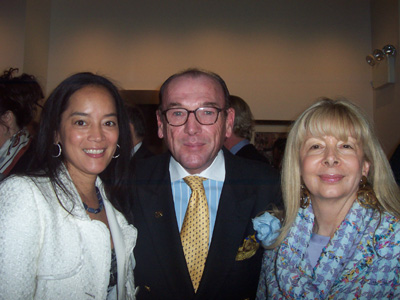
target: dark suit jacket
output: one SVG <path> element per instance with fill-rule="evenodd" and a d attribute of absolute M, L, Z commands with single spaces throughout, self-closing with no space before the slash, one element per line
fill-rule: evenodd
<path fill-rule="evenodd" d="M 143 144 L 139 147 L 138 151 L 134 154 L 132 158 L 137 159 L 141 159 L 150 157 L 155 155 Z"/>
<path fill-rule="evenodd" d="M 399 144 L 394 153 L 390 159 L 390 164 L 396 181 L 399 186 L 400 184 L 400 146 Z"/>
<path fill-rule="evenodd" d="M 134 224 L 138 230 L 138 240 L 134 251 L 136 260 L 135 275 L 135 281 L 140 290 L 136 299 L 169 299 L 173 300 L 208 299 L 254 299 L 259 277 L 263 249 L 260 247 L 254 256 L 242 261 L 235 261 L 238 250 L 246 237 L 251 236 L 254 232 L 251 219 L 266 209 L 270 203 L 276 200 L 273 189 L 277 187 L 278 176 L 273 169 L 266 165 L 236 157 L 224 148 L 226 175 L 219 204 L 215 227 L 205 267 L 198 291 L 194 293 L 189 273 L 187 268 L 175 214 L 169 171 L 170 154 L 166 153 L 136 162 L 135 177 L 133 188 L 133 208 Z"/>
<path fill-rule="evenodd" d="M 239 150 L 236 154 L 238 156 L 243 157 L 248 159 L 260 161 L 265 163 L 269 163 L 267 158 L 260 153 L 259 152 L 255 147 L 253 144 L 247 144 Z"/>

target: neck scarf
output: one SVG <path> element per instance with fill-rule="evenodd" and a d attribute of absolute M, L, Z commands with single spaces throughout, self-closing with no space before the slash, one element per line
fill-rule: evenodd
<path fill-rule="evenodd" d="M 299 299 L 304 297 L 308 299 L 325 299 L 329 294 L 333 286 L 340 277 L 345 267 L 348 260 L 352 258 L 362 238 L 365 237 L 365 231 L 370 229 L 368 225 L 372 221 L 374 211 L 370 209 L 366 209 L 362 207 L 355 201 L 352 208 L 335 233 L 328 244 L 324 249 L 320 259 L 314 269 L 305 258 L 310 240 L 314 223 L 314 216 L 312 210 L 312 205 L 305 209 L 300 209 L 298 216 L 292 229 L 283 243 L 280 248 L 276 262 L 276 274 L 278 279 L 278 283 L 284 296 L 289 299 Z"/>
<path fill-rule="evenodd" d="M 8 140 L 6 141 L 0 149 L 0 176 L 3 175 L 2 177 L 6 176 L 11 170 L 17 162 L 21 156 L 25 153 L 29 146 L 31 139 L 30 135 L 26 128 L 19 131 L 15 134 Z"/>

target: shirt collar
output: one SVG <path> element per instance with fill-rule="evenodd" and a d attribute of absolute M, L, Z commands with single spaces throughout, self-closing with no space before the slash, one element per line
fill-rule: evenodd
<path fill-rule="evenodd" d="M 236 155 L 236 154 L 240 149 L 249 144 L 250 144 L 250 141 L 246 139 L 243 140 L 239 142 L 230 149 L 230 152 L 235 155 Z"/>
<path fill-rule="evenodd" d="M 173 182 L 182 179 L 187 176 L 194 175 L 205 177 L 205 178 L 217 181 L 224 181 L 225 177 L 225 164 L 223 152 L 224 151 L 220 150 L 217 155 L 212 164 L 205 170 L 198 174 L 190 174 L 171 156 L 169 167 L 171 182 Z"/>
<path fill-rule="evenodd" d="M 137 151 L 138 151 L 142 144 L 142 142 L 140 142 L 134 146 L 135 147 L 131 149 L 131 156 L 132 158 Z"/>

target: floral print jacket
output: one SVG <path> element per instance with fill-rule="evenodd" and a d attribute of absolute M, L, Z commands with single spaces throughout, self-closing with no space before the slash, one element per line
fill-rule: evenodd
<path fill-rule="evenodd" d="M 398 219 L 387 213 L 383 213 L 380 218 L 379 212 L 364 208 L 356 200 L 351 209 L 327 245 L 322 252 L 317 265 L 313 268 L 307 260 L 307 249 L 310 241 L 314 220 L 312 205 L 305 209 L 300 209 L 296 219 L 288 235 L 279 247 L 265 251 L 257 295 L 257 299 L 400 299 L 400 225 Z"/>

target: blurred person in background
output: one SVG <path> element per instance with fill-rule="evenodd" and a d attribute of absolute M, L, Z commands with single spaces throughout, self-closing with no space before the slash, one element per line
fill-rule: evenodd
<path fill-rule="evenodd" d="M 41 88 L 34 76 L 26 74 L 25 73 L 17 77 L 13 77 L 13 73 L 19 70 L 11 68 L 0 77 L 0 180 L 10 174 L 12 170 L 15 172 L 26 168 L 26 163 L 29 159 L 31 146 L 32 136 L 27 127 L 31 123 L 35 116 L 38 103 L 43 97 L 43 93 Z"/>
<path fill-rule="evenodd" d="M 258 151 L 253 144 L 250 143 L 254 129 L 254 121 L 252 113 L 250 108 L 248 104 L 240 97 L 231 95 L 230 98 L 231 107 L 235 110 L 235 116 L 233 128 L 231 136 L 225 139 L 224 145 L 229 151 L 235 155 L 250 159 L 255 160 L 266 163 L 268 163 L 268 159 L 260 153 Z"/>
<path fill-rule="evenodd" d="M 136 159 L 146 158 L 154 155 L 143 143 L 146 133 L 146 125 L 143 113 L 138 106 L 127 105 L 126 108 L 129 120 L 130 129 L 132 137 L 132 147 L 131 156 Z"/>
<path fill-rule="evenodd" d="M 398 145 L 395 151 L 391 157 L 389 162 L 390 162 L 391 167 L 396 181 L 399 186 L 400 184 L 400 145 Z"/>

